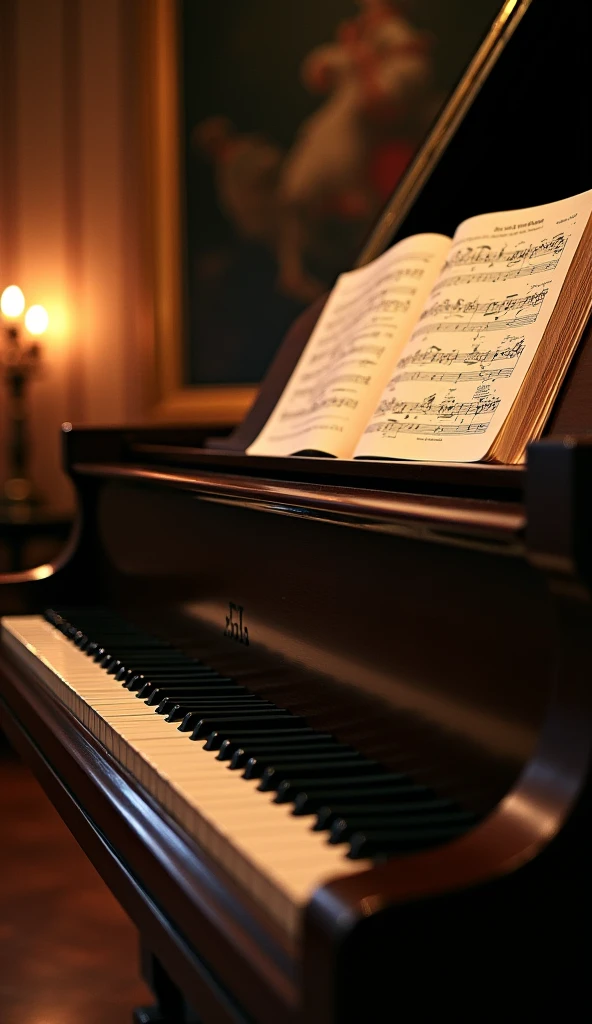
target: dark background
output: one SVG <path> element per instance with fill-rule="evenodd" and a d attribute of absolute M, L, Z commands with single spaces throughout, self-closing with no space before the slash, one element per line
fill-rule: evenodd
<path fill-rule="evenodd" d="M 355 0 L 225 0 L 186 0 L 182 5 L 182 85 L 184 137 L 182 143 L 186 197 L 186 287 L 187 319 L 186 360 L 187 384 L 254 383 L 260 381 L 288 326 L 306 304 L 279 293 L 276 287 L 277 264 L 270 248 L 240 237 L 219 206 L 212 163 L 198 155 L 191 138 L 194 127 L 212 114 L 229 117 L 238 132 L 257 132 L 287 150 L 303 120 L 324 100 L 310 95 L 300 79 L 301 60 L 317 45 L 334 40 L 337 24 L 361 10 Z M 398 6 L 413 25 L 434 35 L 434 81 L 442 95 L 450 91 L 460 76 L 501 5 L 498 0 L 411 0 Z M 359 241 L 353 249 L 345 244 L 338 272 L 351 266 Z M 335 273 L 326 275 L 329 287 Z"/>

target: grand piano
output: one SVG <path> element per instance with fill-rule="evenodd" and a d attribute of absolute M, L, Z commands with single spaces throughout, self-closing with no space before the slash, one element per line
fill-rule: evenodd
<path fill-rule="evenodd" d="M 244 446 L 264 421 L 319 313 L 319 303 L 294 325 L 246 424 L 228 438 L 181 428 L 75 429 L 64 433 L 65 461 L 79 498 L 77 523 L 68 548 L 56 563 L 0 579 L 3 618 L 0 675 L 1 724 L 141 934 L 143 970 L 155 993 L 156 1008 L 136 1010 L 136 1022 L 238 1022 L 327 1024 L 382 1019 L 422 1020 L 435 1013 L 472 1021 L 502 1012 L 531 1013 L 559 991 L 565 1013 L 586 991 L 583 937 L 589 914 L 591 700 L 588 676 L 591 629 L 592 334 L 587 331 L 543 439 L 530 446 L 525 466 L 419 464 L 246 456 Z M 550 201 L 590 187 L 585 131 L 585 11 L 572 2 L 509 0 L 360 258 L 371 259 L 395 238 L 422 229 L 447 231 L 471 213 Z M 545 107 L 545 82 L 556 89 L 555 106 Z M 555 49 L 569 40 L 570 57 L 559 60 Z"/>

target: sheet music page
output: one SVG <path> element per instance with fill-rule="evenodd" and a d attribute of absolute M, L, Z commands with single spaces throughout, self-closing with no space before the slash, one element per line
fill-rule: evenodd
<path fill-rule="evenodd" d="M 356 451 L 356 456 L 443 461 L 478 461 L 485 456 L 511 408 L 543 334 L 592 209 L 592 191 L 570 199 L 530 209 L 472 217 L 458 227 L 443 268 Z"/>
<path fill-rule="evenodd" d="M 349 459 L 372 414 L 400 353 L 415 324 L 450 248 L 451 240 L 441 235 L 422 234 L 403 240 L 369 264 L 340 276 L 281 397 L 263 429 L 248 450 L 250 454 L 286 455 L 305 450 L 314 450 Z"/>

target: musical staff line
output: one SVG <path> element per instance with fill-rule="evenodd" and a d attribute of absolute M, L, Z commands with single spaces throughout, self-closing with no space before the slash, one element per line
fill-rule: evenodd
<path fill-rule="evenodd" d="M 293 398 L 300 398 L 304 396 L 311 395 L 321 392 L 327 387 L 326 379 L 329 375 L 329 371 L 325 371 L 322 377 L 316 381 L 316 383 L 309 386 L 300 388 L 294 391 Z M 333 387 L 338 384 L 342 384 L 346 383 L 367 386 L 371 377 L 357 374 L 341 374 L 330 379 L 330 386 Z"/>
<path fill-rule="evenodd" d="M 389 420 L 385 422 L 373 423 L 366 429 L 366 434 L 378 432 L 385 436 L 389 436 L 401 433 L 412 433 L 428 435 L 446 435 L 481 434 L 486 432 L 491 421 L 463 424 L 436 424 L 406 421 Z"/>
<path fill-rule="evenodd" d="M 521 328 L 525 327 L 536 322 L 538 316 L 538 312 L 532 314 L 507 320 L 481 322 L 453 323 L 449 321 L 438 322 L 422 325 L 415 330 L 412 337 L 436 332 L 449 333 L 464 333 L 469 332 L 476 333 Z"/>
<path fill-rule="evenodd" d="M 528 261 L 533 261 L 541 257 L 556 256 L 558 261 L 564 251 L 569 238 L 563 231 L 548 239 L 544 239 L 538 244 L 509 249 L 504 245 L 497 251 L 485 243 L 477 247 L 469 246 L 459 248 L 452 252 L 445 264 L 444 269 L 460 266 L 475 266 L 483 264 L 492 267 L 498 263 L 504 263 L 509 267 Z"/>
<path fill-rule="evenodd" d="M 492 370 L 479 370 L 463 372 L 441 372 L 419 371 L 402 373 L 394 377 L 391 382 L 391 386 L 400 383 L 416 381 L 456 383 L 467 382 L 485 382 L 493 380 L 508 378 L 512 375 L 514 367 L 510 367 Z"/>
<path fill-rule="evenodd" d="M 391 414 L 398 415 L 418 415 L 435 416 L 439 418 L 453 418 L 465 416 L 479 416 L 490 413 L 494 414 L 502 400 L 497 396 L 487 396 L 467 402 L 458 402 L 453 399 L 445 399 L 438 404 L 434 404 L 437 396 L 433 394 L 420 401 L 403 401 L 395 399 L 389 399 L 381 402 L 377 409 L 377 415 Z"/>
<path fill-rule="evenodd" d="M 451 316 L 462 317 L 478 315 L 491 316 L 498 320 L 509 313 L 522 311 L 529 308 L 536 308 L 538 313 L 548 292 L 548 288 L 544 288 L 539 291 L 520 296 L 516 294 L 507 295 L 503 299 L 480 302 L 476 298 L 467 302 L 462 297 L 453 302 L 447 298 L 434 303 L 421 314 L 420 321 L 437 316 Z"/>
<path fill-rule="evenodd" d="M 472 351 L 462 352 L 456 349 L 446 352 L 434 345 L 430 346 L 426 349 L 419 349 L 399 361 L 398 368 L 403 368 L 409 365 L 442 364 L 450 365 L 457 363 L 468 365 L 491 363 L 506 360 L 518 360 L 524 351 L 524 338 L 520 338 L 512 345 L 500 346 L 495 349 L 479 350 L 477 346 Z"/>
<path fill-rule="evenodd" d="M 292 419 L 298 419 L 312 416 L 320 410 L 333 409 L 348 409 L 355 410 L 359 403 L 357 399 L 347 398 L 332 396 L 313 401 L 308 407 L 285 412 L 280 416 L 280 420 L 284 421 Z"/>
<path fill-rule="evenodd" d="M 535 265 L 523 267 L 510 271 L 494 271 L 471 274 L 454 275 L 441 279 L 437 284 L 437 289 L 465 284 L 482 283 L 496 283 L 554 271 L 559 263 L 559 259 Z"/>

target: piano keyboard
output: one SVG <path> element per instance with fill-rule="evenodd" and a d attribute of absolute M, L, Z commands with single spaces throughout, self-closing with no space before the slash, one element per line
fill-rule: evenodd
<path fill-rule="evenodd" d="M 28 666 L 181 826 L 292 938 L 298 934 L 302 911 L 315 889 L 327 880 L 366 869 L 377 859 L 446 842 L 467 831 L 476 821 L 471 814 L 402 773 L 391 772 L 330 735 L 310 728 L 305 720 L 269 702 L 164 641 L 138 630 L 107 611 L 82 609 L 2 619 L 3 639 L 15 657 Z"/>

